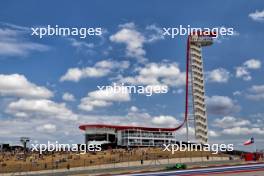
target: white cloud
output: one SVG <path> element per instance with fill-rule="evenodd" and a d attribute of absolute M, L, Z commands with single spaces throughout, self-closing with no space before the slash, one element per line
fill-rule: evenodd
<path fill-rule="evenodd" d="M 69 68 L 65 75 L 63 75 L 60 79 L 60 81 L 70 81 L 77 82 L 82 79 L 87 78 L 94 78 L 103 77 L 109 74 L 110 74 L 113 69 L 118 69 L 122 70 L 128 68 L 129 66 L 129 62 L 127 61 L 120 61 L 120 62 L 108 60 L 103 60 L 98 62 L 93 66 L 95 67 L 76 68 Z"/>
<path fill-rule="evenodd" d="M 220 134 L 224 136 L 226 140 L 226 136 L 229 135 L 235 135 L 243 138 L 243 136 L 248 135 L 264 135 L 263 123 L 262 120 L 258 119 L 255 119 L 259 117 L 254 116 L 253 121 L 252 121 L 249 119 L 238 118 L 236 117 L 230 116 L 226 116 L 222 118 L 218 118 L 213 121 L 212 126 L 220 128 L 221 130 Z"/>
<path fill-rule="evenodd" d="M 125 25 L 121 25 L 120 27 L 121 29 L 115 34 L 109 37 L 112 42 L 127 44 L 126 45 L 127 56 L 138 58 L 142 59 L 146 53 L 144 49 L 143 50 L 143 45 L 146 39 L 145 38 L 141 33 L 137 31 L 134 23 L 126 23 Z"/>
<path fill-rule="evenodd" d="M 176 132 L 177 138 L 182 140 L 186 140 L 186 127 L 183 127 L 181 128 Z M 195 129 L 192 127 L 190 125 L 188 129 L 189 133 L 189 139 L 190 141 L 194 141 L 195 139 L 194 140 L 195 133 Z"/>
<path fill-rule="evenodd" d="M 5 41 L 0 41 L 0 55 L 9 56 L 22 56 L 27 55 L 32 51 L 46 51 L 47 49 L 47 47 L 43 45 L 34 43 L 29 43 L 31 42 L 25 43 L 19 43 L 11 42 L 9 43 Z"/>
<path fill-rule="evenodd" d="M 0 25 L 5 26 L 3 27 L 8 27 L 8 28 L 20 31 L 22 31 L 27 32 L 25 31 L 31 32 L 30 28 L 28 27 L 16 25 L 11 23 L 1 22 L 0 21 Z"/>
<path fill-rule="evenodd" d="M 152 123 L 156 125 L 169 127 L 173 127 L 175 128 L 179 123 L 174 117 L 170 116 L 160 115 L 162 116 L 157 116 L 152 119 Z"/>
<path fill-rule="evenodd" d="M 106 107 L 112 105 L 112 102 L 110 102 L 103 100 L 96 100 L 89 97 L 85 97 L 81 99 L 81 104 L 78 105 L 79 109 L 81 109 L 85 111 L 93 111 L 95 107 Z"/>
<path fill-rule="evenodd" d="M 251 117 L 255 118 L 259 118 L 264 120 L 264 113 L 255 113 L 257 114 L 252 114 Z"/>
<path fill-rule="evenodd" d="M 26 77 L 23 75 L 17 74 L 5 75 L 1 74 L 0 77 L 0 95 L 5 96 L 14 96 L 28 98 L 49 98 L 53 96 L 53 94 L 51 91 L 44 87 L 38 86 L 28 81 Z"/>
<path fill-rule="evenodd" d="M 264 85 L 254 85 L 249 89 L 249 93 L 247 94 L 246 95 L 247 98 L 253 100 L 257 101 L 262 100 L 264 100 Z"/>
<path fill-rule="evenodd" d="M 149 43 L 154 42 L 160 40 L 165 39 L 165 36 L 163 34 L 163 30 L 159 27 L 153 24 L 152 25 L 148 25 L 146 28 L 147 32 L 147 42 L 151 42 Z"/>
<path fill-rule="evenodd" d="M 169 115 L 165 115 L 161 114 L 161 115 L 152 116 L 147 112 L 143 109 L 137 108 L 139 107 L 132 106 L 129 110 L 128 115 L 125 117 L 121 117 L 121 119 L 117 120 L 124 124 L 126 125 L 130 124 L 129 125 L 152 127 L 173 128 L 175 128 L 180 122 L 174 117 Z"/>
<path fill-rule="evenodd" d="M 75 101 L 75 99 L 74 95 L 67 92 L 63 94 L 62 99 L 66 101 Z"/>
<path fill-rule="evenodd" d="M 151 122 L 151 118 L 152 118 L 150 114 L 144 110 L 138 108 L 138 107 L 133 106 L 131 107 L 130 108 L 128 112 L 127 117 L 128 118 L 130 119 L 128 120 L 132 122 L 130 123 L 137 123 L 134 125 L 139 125 L 143 126 L 141 125 L 149 126 L 154 125 L 149 122 Z M 126 119 L 125 121 L 127 121 Z"/>
<path fill-rule="evenodd" d="M 225 115 L 233 113 L 240 111 L 240 106 L 236 105 L 236 103 L 230 98 L 226 96 L 219 96 L 215 95 L 217 96 L 207 97 L 206 98 L 206 106 L 207 104 L 208 113 L 213 114 Z"/>
<path fill-rule="evenodd" d="M 145 56 L 146 52 L 143 47 L 145 43 L 151 43 L 165 38 L 162 34 L 163 32 L 160 28 L 153 24 L 149 25 L 145 28 L 146 32 L 146 33 L 137 31 L 135 23 L 130 22 L 132 23 L 126 23 L 122 25 L 119 25 L 120 30 L 116 33 L 115 34 L 110 36 L 110 41 L 118 43 L 122 43 L 126 45 L 126 55 L 130 57 L 134 57 L 138 59 L 139 59 L 140 62 L 145 62 L 146 60 Z"/>
<path fill-rule="evenodd" d="M 138 74 L 138 75 L 131 77 L 120 77 L 119 80 L 120 83 L 126 83 L 134 85 L 166 85 L 175 87 L 179 87 L 184 85 L 185 83 L 185 73 L 180 71 L 178 64 L 174 63 L 147 63 L 144 67 L 136 68 L 135 70 Z"/>
<path fill-rule="evenodd" d="M 241 78 L 246 81 L 248 81 L 252 79 L 252 77 L 250 75 L 249 71 L 244 67 L 236 67 L 236 76 L 237 78 Z"/>
<path fill-rule="evenodd" d="M 83 52 L 88 54 L 91 55 L 95 54 L 96 52 L 95 47 L 97 46 L 93 43 L 82 40 L 77 40 L 74 38 L 66 38 L 70 43 L 71 46 L 75 48 L 78 52 Z"/>
<path fill-rule="evenodd" d="M 29 54 L 30 52 L 35 51 L 45 51 L 49 49 L 50 48 L 45 45 L 36 43 L 28 41 L 25 38 L 25 34 L 27 34 L 27 31 L 21 28 L 20 29 L 16 28 L 14 28 L 9 25 L 8 27 L 0 27 L 0 56 L 24 56 Z"/>
<path fill-rule="evenodd" d="M 240 127 L 232 127 L 234 128 L 225 129 L 221 132 L 224 134 L 231 135 L 250 135 L 255 134 L 260 135 L 264 135 L 264 129 L 260 128 L 256 128 Z"/>
<path fill-rule="evenodd" d="M 242 94 L 242 92 L 240 91 L 237 91 L 233 92 L 234 97 L 235 96 L 238 96 Z"/>
<path fill-rule="evenodd" d="M 90 49 L 94 48 L 94 44 L 92 43 L 88 43 L 83 41 L 79 41 L 73 38 L 69 38 L 68 40 L 70 41 L 72 46 L 78 48 L 83 48 Z"/>
<path fill-rule="evenodd" d="M 128 91 L 125 87 L 119 86 L 120 87 L 120 91 L 116 91 L 115 89 L 105 89 L 93 91 L 89 93 L 88 92 L 88 96 L 81 99 L 81 103 L 78 107 L 83 110 L 87 111 L 91 111 L 94 110 L 95 107 L 104 107 L 112 105 L 113 102 L 123 102 L 130 101 L 130 96 Z"/>
<path fill-rule="evenodd" d="M 144 68 L 140 69 L 139 73 L 142 75 L 146 76 L 161 77 L 174 77 L 179 75 L 180 74 L 180 70 L 177 64 L 176 63 L 168 64 L 164 63 L 160 64 L 154 63 L 148 63 Z"/>
<path fill-rule="evenodd" d="M 264 85 L 253 85 L 250 89 L 251 92 L 253 93 L 260 94 L 264 94 Z"/>
<path fill-rule="evenodd" d="M 7 106 L 6 113 L 13 115 L 17 117 L 23 117 L 44 118 L 55 118 L 65 120 L 77 120 L 77 115 L 72 112 L 72 111 L 68 109 L 64 103 L 56 103 L 50 100 L 44 99 L 20 99 L 17 101 L 12 102 Z"/>
<path fill-rule="evenodd" d="M 138 110 L 139 109 L 135 106 L 131 106 L 133 107 L 130 107 L 130 111 L 133 112 L 137 112 Z"/>
<path fill-rule="evenodd" d="M 36 139 L 39 143 L 50 141 L 68 142 L 74 138 L 74 143 L 80 143 L 83 141 L 83 137 L 82 132 L 78 129 L 79 121 L 67 121 L 67 123 L 56 118 L 50 118 L 47 116 L 40 118 L 0 118 L 0 141 L 5 143 L 5 142 L 13 144 L 18 144 L 20 136 L 25 136 L 30 138 L 33 143 Z M 93 117 L 83 117 L 86 119 L 90 119 Z"/>
<path fill-rule="evenodd" d="M 41 126 L 39 126 L 35 129 L 37 129 L 37 131 L 45 133 L 52 133 L 56 132 L 56 125 L 52 124 L 45 124 Z"/>
<path fill-rule="evenodd" d="M 135 76 L 131 77 L 133 76 L 123 77 L 121 76 L 116 79 L 119 79 L 119 83 L 126 83 L 134 85 L 146 85 L 155 84 L 159 84 L 159 82 L 156 77 L 145 77 L 141 75 L 136 75 L 138 76 Z"/>
<path fill-rule="evenodd" d="M 61 77 L 60 81 L 72 81 L 77 82 L 81 79 L 88 78 L 88 77 L 92 77 L 96 78 L 105 76 L 109 74 L 110 72 L 110 70 L 109 69 L 97 68 L 89 67 L 87 67 L 82 69 L 78 68 L 72 68 L 68 69 L 67 73 Z"/>
<path fill-rule="evenodd" d="M 206 75 L 209 82 L 213 82 L 224 83 L 228 82 L 230 76 L 230 72 L 223 68 L 219 68 L 208 72 L 207 73 Z"/>
<path fill-rule="evenodd" d="M 217 137 L 221 135 L 215 131 L 211 130 L 209 130 L 209 137 Z"/>
<path fill-rule="evenodd" d="M 79 122 L 82 123 L 88 123 L 86 122 L 93 123 L 101 123 L 105 124 L 122 125 L 144 126 L 147 127 L 170 127 L 174 128 L 176 124 L 177 125 L 174 117 L 167 115 L 160 115 L 152 116 L 143 109 L 137 108 L 139 107 L 132 106 L 132 107 L 128 109 L 128 113 L 129 114 L 120 116 L 116 115 L 115 116 L 101 115 L 86 115 L 80 118 Z M 171 124 L 167 123 L 171 122 Z M 156 118 L 155 119 L 155 120 L 152 119 Z"/>
<path fill-rule="evenodd" d="M 256 59 L 249 59 L 251 60 L 246 60 L 248 61 L 244 62 L 244 66 L 249 69 L 260 69 L 261 67 L 261 61 Z"/>
<path fill-rule="evenodd" d="M 249 71 L 250 70 L 256 70 L 261 68 L 261 61 L 256 59 L 251 59 L 246 61 L 245 61 L 242 66 L 236 67 L 236 76 L 237 78 L 241 78 L 246 81 L 248 81 L 252 79 L 251 75 Z"/>
<path fill-rule="evenodd" d="M 260 22 L 263 22 L 264 20 L 264 10 L 260 11 L 256 10 L 254 13 L 250 13 L 249 16 L 252 20 Z"/>
<path fill-rule="evenodd" d="M 129 68 L 130 64 L 130 62 L 128 61 L 117 61 L 107 60 L 103 60 L 98 62 L 95 64 L 95 67 L 102 68 L 117 69 L 123 70 Z"/>
<path fill-rule="evenodd" d="M 214 120 L 213 126 L 224 128 L 236 127 L 240 127 L 244 126 L 249 125 L 251 124 L 249 120 L 242 119 L 233 117 L 234 116 L 225 116 L 221 119 L 218 119 L 220 118 Z"/>

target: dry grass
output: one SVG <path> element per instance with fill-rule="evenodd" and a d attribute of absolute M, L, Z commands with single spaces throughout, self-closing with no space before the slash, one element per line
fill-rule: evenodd
<path fill-rule="evenodd" d="M 43 155 L 39 156 L 39 154 L 29 154 L 25 160 L 21 159 L 17 159 L 18 155 L 4 154 L 6 156 L 0 155 L 0 172 L 13 172 L 32 171 L 49 169 L 66 168 L 69 164 L 71 168 L 72 167 L 79 167 L 96 165 L 114 163 L 131 161 L 146 160 L 164 159 L 173 158 L 204 157 L 208 156 L 219 157 L 227 156 L 223 154 L 214 155 L 208 152 L 176 152 L 173 154 L 167 151 L 164 151 L 160 148 L 141 148 L 128 151 L 122 149 L 102 151 L 101 152 L 81 154 L 68 152 L 69 153 L 59 153 Z"/>

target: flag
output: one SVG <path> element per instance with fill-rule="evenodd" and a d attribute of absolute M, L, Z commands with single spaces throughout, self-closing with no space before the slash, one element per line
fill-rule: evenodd
<path fill-rule="evenodd" d="M 244 145 L 249 145 L 254 143 L 254 138 L 252 136 L 252 138 L 244 142 Z"/>

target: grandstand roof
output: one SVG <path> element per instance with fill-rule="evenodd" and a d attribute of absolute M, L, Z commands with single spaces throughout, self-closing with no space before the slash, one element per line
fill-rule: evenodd
<path fill-rule="evenodd" d="M 132 126 L 126 126 L 114 125 L 98 124 L 83 124 L 85 125 L 81 125 L 78 127 L 82 130 L 85 130 L 89 128 L 112 128 L 116 130 L 123 130 L 132 129 L 136 130 L 134 129 L 149 131 L 175 131 L 175 128 L 166 128 L 148 127 Z"/>

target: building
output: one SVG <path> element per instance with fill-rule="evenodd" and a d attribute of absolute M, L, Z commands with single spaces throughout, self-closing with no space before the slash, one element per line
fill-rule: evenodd
<path fill-rule="evenodd" d="M 208 46 L 213 44 L 212 36 L 204 35 L 190 35 L 188 38 L 187 48 L 187 52 L 186 85 L 186 113 L 186 117 L 187 141 L 189 141 L 189 126 L 193 125 L 195 132 L 195 138 L 196 142 L 201 143 L 208 143 L 208 134 L 207 119 L 205 99 L 205 90 L 204 75 L 203 62 L 202 51 L 202 47 Z"/>
<path fill-rule="evenodd" d="M 103 124 L 89 124 L 87 125 L 82 125 L 78 128 L 85 131 L 85 144 L 104 144 L 112 146 L 127 147 L 140 147 L 157 146 L 161 146 L 164 144 L 171 144 L 176 143 L 175 130 L 174 128 L 151 128 L 147 127 L 129 126 L 101 125 Z"/>
<path fill-rule="evenodd" d="M 186 70 L 186 95 L 185 114 L 184 121 L 178 126 L 174 128 L 155 128 L 145 127 L 125 126 L 103 125 L 99 124 L 81 125 L 80 128 L 85 131 L 85 142 L 86 144 L 98 142 L 102 144 L 110 144 L 114 146 L 160 146 L 169 143 L 171 144 L 176 143 L 176 131 L 186 125 L 186 134 L 187 138 L 186 142 L 190 141 L 196 143 L 200 143 L 204 144 L 208 142 L 208 131 L 205 98 L 205 93 L 204 74 L 202 52 L 202 47 L 213 45 L 213 37 L 217 36 L 214 34 L 204 34 L 201 31 L 200 34 L 193 34 L 188 36 L 187 47 Z M 195 139 L 189 139 L 189 127 L 192 126 L 195 130 Z"/>

